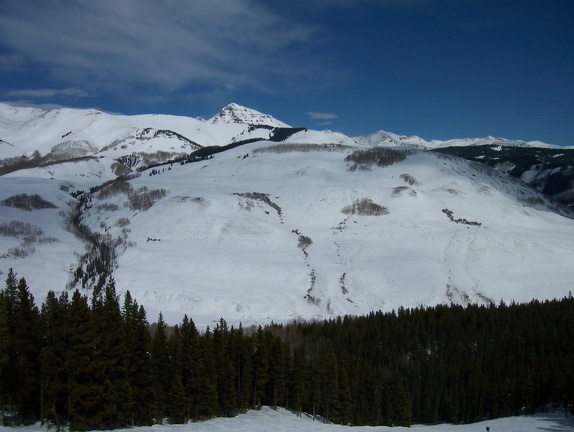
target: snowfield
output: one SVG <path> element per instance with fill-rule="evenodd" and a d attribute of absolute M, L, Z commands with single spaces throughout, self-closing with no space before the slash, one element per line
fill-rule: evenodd
<path fill-rule="evenodd" d="M 547 299 L 568 295 L 570 262 L 574 262 L 574 222 L 545 208 L 535 209 L 517 201 L 533 195 L 530 189 L 493 171 L 458 160 L 444 159 L 430 153 L 409 154 L 406 160 L 384 168 L 373 166 L 368 171 L 351 171 L 345 156 L 352 150 L 301 153 L 297 151 L 280 154 L 257 152 L 270 144 L 256 142 L 219 155 L 215 159 L 176 167 L 157 176 L 142 176 L 132 182 L 133 189 L 163 187 L 170 192 L 143 214 L 124 209 L 104 216 L 91 211 L 85 218 L 95 230 L 106 216 L 106 232 L 117 232 L 114 220 L 129 218 L 129 239 L 138 244 L 121 255 L 115 279 L 120 290 L 128 290 L 145 305 L 149 305 L 152 318 L 161 308 L 168 321 L 179 321 L 186 312 L 202 327 L 222 317 L 234 324 L 319 318 L 442 303 L 529 301 L 543 294 Z M 381 215 L 345 214 L 342 209 L 366 198 L 389 212 Z M 450 221 L 443 209 L 453 211 L 454 220 L 463 219 L 476 225 Z M 312 242 L 303 248 L 300 244 L 301 235 Z M 268 202 L 255 197 L 254 193 L 267 196 Z"/>
<path fill-rule="evenodd" d="M 275 411 L 268 407 L 264 407 L 258 411 L 250 411 L 232 418 L 216 418 L 208 421 L 181 425 L 155 425 L 151 427 L 140 427 L 125 429 L 125 431 L 136 432 L 222 432 L 226 431 L 245 432 L 265 432 L 269 431 L 286 432 L 296 431 L 303 432 L 349 431 L 357 432 L 366 431 L 372 432 L 406 430 L 418 432 L 484 432 L 489 428 L 490 432 L 501 432 L 552 431 L 557 432 L 574 430 L 574 423 L 571 417 L 566 417 L 556 414 L 543 414 L 532 416 L 527 416 L 495 419 L 467 425 L 436 425 L 432 426 L 420 425 L 414 425 L 409 428 L 399 427 L 392 428 L 383 426 L 375 427 L 353 427 L 329 424 L 324 424 L 307 416 L 298 417 L 285 409 L 279 408 Z M 17 428 L 24 432 L 38 432 L 46 430 L 46 426 L 35 425 Z M 0 426 L 0 432 L 12 432 L 14 428 Z"/>
<path fill-rule="evenodd" d="M 71 233 L 70 217 L 77 207 L 80 190 L 86 202 L 79 220 L 93 232 L 117 244 L 114 276 L 119 294 L 128 291 L 146 309 L 151 322 L 162 312 L 167 323 L 178 324 L 186 313 L 201 329 L 223 318 L 234 326 L 365 314 L 375 310 L 390 311 L 402 307 L 431 306 L 441 303 L 491 303 L 562 298 L 571 290 L 571 270 L 574 259 L 574 220 L 525 184 L 481 164 L 420 150 L 421 138 L 385 134 L 407 157 L 383 164 L 349 160 L 357 152 L 374 149 L 376 134 L 363 144 L 335 132 L 300 130 L 282 143 L 262 141 L 242 145 L 205 160 L 184 164 L 161 165 L 144 171 L 130 181 L 116 181 L 99 191 L 88 191 L 116 177 L 119 157 L 136 166 L 140 158 L 161 152 L 189 152 L 193 142 L 203 145 L 221 145 L 246 139 L 267 138 L 273 126 L 286 126 L 269 116 L 231 105 L 208 121 L 172 116 L 115 116 L 95 111 L 65 110 L 44 111 L 0 105 L 0 158 L 32 153 L 81 152 L 83 159 L 15 170 L 0 177 L 0 271 L 5 274 L 9 268 L 25 279 L 41 305 L 48 290 L 65 290 L 89 245 Z M 11 197 L 39 195 L 55 207 L 26 209 L 11 206 Z M 260 128 L 241 123 L 248 120 L 265 124 Z M 14 230 L 18 222 L 29 224 L 27 229 Z"/>

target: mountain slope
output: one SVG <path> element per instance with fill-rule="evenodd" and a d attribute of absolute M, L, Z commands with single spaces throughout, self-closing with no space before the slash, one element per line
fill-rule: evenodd
<path fill-rule="evenodd" d="M 83 253 L 86 246 L 82 240 L 73 234 L 70 224 L 69 216 L 74 209 L 76 200 L 69 195 L 69 190 L 65 184 L 36 178 L 9 178 L 0 176 L 1 183 L 0 192 L 0 274 L 3 279 L 9 268 L 13 268 L 20 276 L 26 278 L 38 303 L 43 302 L 49 289 L 59 291 L 64 289 L 70 276 L 70 271 L 77 262 L 79 254 Z"/>
<path fill-rule="evenodd" d="M 294 129 L 266 115 L 231 103 L 209 121 L 162 115 L 118 116 L 91 110 L 41 110 L 0 105 L 0 182 L 0 272 L 12 268 L 27 279 L 40 303 L 46 290 L 95 286 L 104 270 L 115 277 L 118 292 L 130 291 L 155 319 L 160 310 L 169 322 L 178 323 L 186 312 L 203 328 L 222 317 L 235 325 L 362 313 L 423 304 L 516 301 L 567 296 L 574 253 L 574 222 L 567 211 L 557 207 L 529 186 L 483 164 L 419 149 L 428 147 L 423 139 L 385 133 L 386 146 L 404 149 L 400 153 L 386 148 L 375 134 L 369 139 L 352 139 L 337 132 Z M 179 156 L 179 162 L 165 163 Z M 200 150 L 201 156 L 188 156 Z"/>
<path fill-rule="evenodd" d="M 561 148 L 527 147 L 492 145 L 480 145 L 482 146 L 448 147 L 434 149 L 442 153 L 449 154 L 486 164 L 500 171 L 524 181 L 542 193 L 550 196 L 558 202 L 570 208 L 574 208 L 574 149 Z"/>
<path fill-rule="evenodd" d="M 93 231 L 119 238 L 124 236 L 131 245 L 120 254 L 114 274 L 119 290 L 128 290 L 149 309 L 152 316 L 162 310 L 168 320 L 178 321 L 185 312 L 203 327 L 222 316 L 232 323 L 250 323 L 365 313 L 376 309 L 388 310 L 420 304 L 519 301 L 568 295 L 569 269 L 574 258 L 574 221 L 559 215 L 530 188 L 482 165 L 425 152 L 409 154 L 405 160 L 383 167 L 367 162 L 345 161 L 356 149 L 342 146 L 273 145 L 261 142 L 230 150 L 206 161 L 172 167 L 158 175 L 143 175 L 122 186 L 115 185 L 91 196 L 92 206 L 81 218 Z M 137 194 L 146 202 L 146 194 L 155 196 L 148 210 L 131 204 Z"/>
<path fill-rule="evenodd" d="M 95 185 L 101 180 L 109 180 L 139 168 L 186 156 L 193 151 L 206 146 L 221 146 L 237 141 L 252 139 L 268 139 L 273 127 L 289 127 L 283 123 L 268 116 L 235 104 L 230 104 L 208 122 L 186 117 L 163 115 L 139 115 L 133 116 L 113 115 L 95 110 L 57 109 L 47 111 L 33 108 L 15 107 L 0 103 L 0 175 L 33 169 L 34 173 L 22 173 L 18 175 L 62 178 L 72 172 L 67 180 L 77 180 L 74 175 L 79 171 Z M 85 168 L 64 168 L 57 166 L 66 163 L 83 164 Z M 99 163 L 92 163 L 97 159 Z"/>

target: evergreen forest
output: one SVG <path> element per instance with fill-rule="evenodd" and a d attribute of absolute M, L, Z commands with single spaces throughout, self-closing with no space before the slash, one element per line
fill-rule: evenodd
<path fill-rule="evenodd" d="M 414 423 L 468 423 L 485 419 L 559 409 L 571 412 L 574 399 L 574 297 L 525 304 L 447 305 L 371 313 L 367 316 L 344 316 L 325 321 L 273 324 L 258 328 L 229 327 L 223 318 L 207 331 L 198 331 L 192 319 L 186 316 L 179 325 L 168 327 L 161 316 L 150 326 L 144 308 L 127 292 L 121 300 L 112 278 L 88 297 L 81 291 L 50 293 L 38 308 L 24 278 L 18 279 L 10 269 L 0 294 L 0 423 L 19 425 L 40 421 L 47 422 L 59 430 L 66 426 L 73 430 L 111 429 L 162 422 L 180 423 L 232 415 L 265 405 L 313 414 L 320 421 L 357 425 L 382 425 L 409 426 Z"/>

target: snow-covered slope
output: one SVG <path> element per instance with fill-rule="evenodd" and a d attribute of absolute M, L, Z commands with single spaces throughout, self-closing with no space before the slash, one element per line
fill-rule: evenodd
<path fill-rule="evenodd" d="M 415 136 L 409 136 L 401 135 L 381 130 L 376 132 L 360 136 L 354 138 L 356 142 L 362 145 L 370 147 L 381 146 L 388 146 L 392 147 L 401 146 L 415 146 L 422 149 L 426 148 L 430 144 L 422 138 Z"/>
<path fill-rule="evenodd" d="M 571 289 L 571 264 L 574 260 L 574 221 L 526 185 L 481 164 L 417 149 L 428 146 L 419 138 L 386 134 L 387 146 L 403 148 L 404 153 L 391 153 L 374 139 L 358 142 L 337 132 L 283 129 L 286 125 L 260 113 L 231 104 L 208 122 L 190 118 L 158 115 L 118 116 L 91 110 L 41 110 L 0 105 L 0 169 L 10 168 L 0 179 L 0 272 L 11 268 L 27 279 L 39 303 L 48 289 L 62 290 L 86 270 L 94 241 L 114 247 L 114 275 L 119 293 L 128 290 L 148 311 L 152 321 L 161 310 L 169 322 L 178 323 L 186 312 L 201 327 L 223 317 L 231 323 L 254 323 L 351 314 L 449 302 L 491 302 L 562 297 Z M 137 174 L 136 169 L 200 147 L 234 144 L 239 146 L 194 163 L 160 165 Z M 131 170 L 131 176 L 103 184 Z M 285 136 L 281 144 L 264 140 Z M 85 286 L 92 286 L 97 280 L 88 278 Z"/>
<path fill-rule="evenodd" d="M 305 129 L 289 137 L 286 142 L 290 143 L 309 144 L 333 144 L 352 145 L 356 145 L 356 142 L 352 139 L 341 133 L 328 130 L 321 131 L 317 131 Z"/>
<path fill-rule="evenodd" d="M 15 175 L 51 178 L 71 173 L 70 180 L 75 180 L 79 171 L 86 180 L 92 180 L 92 186 L 135 169 L 186 155 L 199 148 L 207 146 L 221 146 L 237 141 L 249 139 L 268 139 L 272 127 L 287 127 L 287 125 L 269 116 L 235 104 L 229 105 L 207 122 L 193 118 L 164 115 L 140 115 L 132 116 L 114 115 L 95 110 L 57 109 L 47 111 L 33 108 L 15 107 L 0 103 L 0 174 L 28 170 Z M 73 168 L 53 167 L 69 162 L 76 164 Z M 95 158 L 99 160 L 97 164 L 92 163 Z M 124 160 L 131 161 L 126 166 Z"/>
<path fill-rule="evenodd" d="M 76 200 L 70 196 L 68 187 L 63 183 L 34 178 L 12 178 L 0 177 L 0 275 L 6 275 L 8 268 L 13 268 L 21 277 L 25 277 L 29 283 L 38 303 L 42 303 L 48 290 L 63 290 L 70 275 L 70 270 L 78 259 L 77 254 L 84 252 L 84 243 L 70 231 L 69 217 L 74 207 Z"/>
<path fill-rule="evenodd" d="M 491 302 L 567 296 L 574 253 L 574 220 L 558 215 L 530 188 L 482 165 L 426 152 L 411 153 L 402 161 L 383 167 L 345 160 L 355 149 L 341 146 L 261 143 L 249 144 L 217 155 L 214 159 L 170 168 L 158 175 L 143 175 L 128 183 L 92 195 L 91 207 L 82 217 L 91 230 L 131 243 L 119 257 L 115 278 L 119 292 L 128 290 L 150 310 L 152 318 L 161 310 L 169 321 L 178 322 L 185 312 L 204 326 L 224 316 L 230 323 L 250 323 L 365 313 L 374 310 L 452 302 Z M 154 203 L 147 211 L 131 204 L 137 194 L 145 201 L 150 196 Z"/>

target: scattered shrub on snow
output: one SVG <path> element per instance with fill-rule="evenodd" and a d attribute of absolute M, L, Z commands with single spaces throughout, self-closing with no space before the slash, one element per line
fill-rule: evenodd
<path fill-rule="evenodd" d="M 412 196 L 417 196 L 417 192 L 414 190 L 406 186 L 400 186 L 393 188 L 393 196 L 399 196 L 405 191 L 409 191 L 408 193 Z"/>
<path fill-rule="evenodd" d="M 100 189 L 98 197 L 100 199 L 104 199 L 110 197 L 115 196 L 121 193 L 127 194 L 131 191 L 131 186 L 129 182 L 121 180 L 116 180 L 110 182 Z"/>
<path fill-rule="evenodd" d="M 102 210 L 107 212 L 111 212 L 119 210 L 119 206 L 117 204 L 111 203 L 104 203 L 97 206 L 97 210 Z"/>
<path fill-rule="evenodd" d="M 117 219 L 116 226 L 123 228 L 127 226 L 131 223 L 129 218 L 125 217 L 124 217 Z"/>
<path fill-rule="evenodd" d="M 8 252 L 8 256 L 15 258 L 25 258 L 35 253 L 35 249 L 33 246 L 21 247 L 23 246 L 19 247 L 14 247 L 9 249 Z"/>
<path fill-rule="evenodd" d="M 38 236 L 42 235 L 42 229 L 32 224 L 14 220 L 8 223 L 0 224 L 0 235 L 4 236 L 15 237 L 22 235 L 25 236 Z"/>
<path fill-rule="evenodd" d="M 276 211 L 280 218 L 282 218 L 282 210 L 280 206 L 270 200 L 269 195 L 264 193 L 256 192 L 251 193 L 233 193 L 233 194 L 241 197 L 248 198 L 253 200 L 260 201 L 272 207 Z M 250 210 L 249 206 L 247 209 Z"/>
<path fill-rule="evenodd" d="M 345 214 L 349 215 L 353 214 L 371 216 L 376 216 L 385 215 L 389 213 L 388 208 L 375 203 L 370 199 L 366 198 L 362 198 L 355 201 L 352 205 L 343 207 L 341 211 Z"/>
<path fill-rule="evenodd" d="M 41 197 L 40 195 L 36 194 L 29 195 L 27 194 L 18 194 L 5 199 L 0 203 L 3 205 L 9 207 L 14 207 L 22 210 L 31 211 L 35 209 L 45 209 L 50 208 L 54 209 L 58 207 L 57 206 Z"/>
<path fill-rule="evenodd" d="M 99 191 L 99 199 L 102 199 L 122 193 L 128 195 L 128 206 L 133 210 L 148 210 L 157 200 L 166 196 L 168 191 L 164 189 L 153 189 L 151 190 L 144 186 L 134 191 L 130 183 L 122 180 L 116 180 L 109 183 Z M 105 210 L 117 210 L 117 206 L 114 204 L 101 204 L 102 208 Z M 106 206 L 111 206 L 108 208 L 104 207 Z"/>
<path fill-rule="evenodd" d="M 375 164 L 380 167 L 384 167 L 389 166 L 397 162 L 400 162 L 406 159 L 406 153 L 386 148 L 375 147 L 364 150 L 357 150 L 348 155 L 345 159 L 345 161 L 355 163 L 348 168 L 349 171 L 354 171 L 358 168 L 360 170 L 365 170 L 366 167 L 370 168 L 371 165 Z"/>
<path fill-rule="evenodd" d="M 304 249 L 309 246 L 313 243 L 311 238 L 307 236 L 301 235 L 299 235 L 298 240 L 299 241 L 298 246 L 299 248 Z"/>
<path fill-rule="evenodd" d="M 455 219 L 452 211 L 446 208 L 442 210 L 443 214 L 444 212 L 450 220 L 458 224 L 468 225 L 475 226 L 482 226 L 482 223 L 477 222 L 473 221 L 468 221 L 467 219 L 463 219 L 461 218 Z"/>
<path fill-rule="evenodd" d="M 421 183 L 414 177 L 409 174 L 405 173 L 403 174 L 401 174 L 400 177 L 402 179 L 407 183 L 412 186 L 419 186 Z"/>
<path fill-rule="evenodd" d="M 341 144 L 304 144 L 301 143 L 297 144 L 279 144 L 260 147 L 253 150 L 253 154 L 264 153 L 273 153 L 278 154 L 296 152 L 341 152 L 346 151 L 351 147 Z"/>
<path fill-rule="evenodd" d="M 154 189 L 150 190 L 144 186 L 135 191 L 131 191 L 128 193 L 129 205 L 130 209 L 135 210 L 147 210 L 158 200 L 166 196 L 168 191 L 164 189 Z"/>

